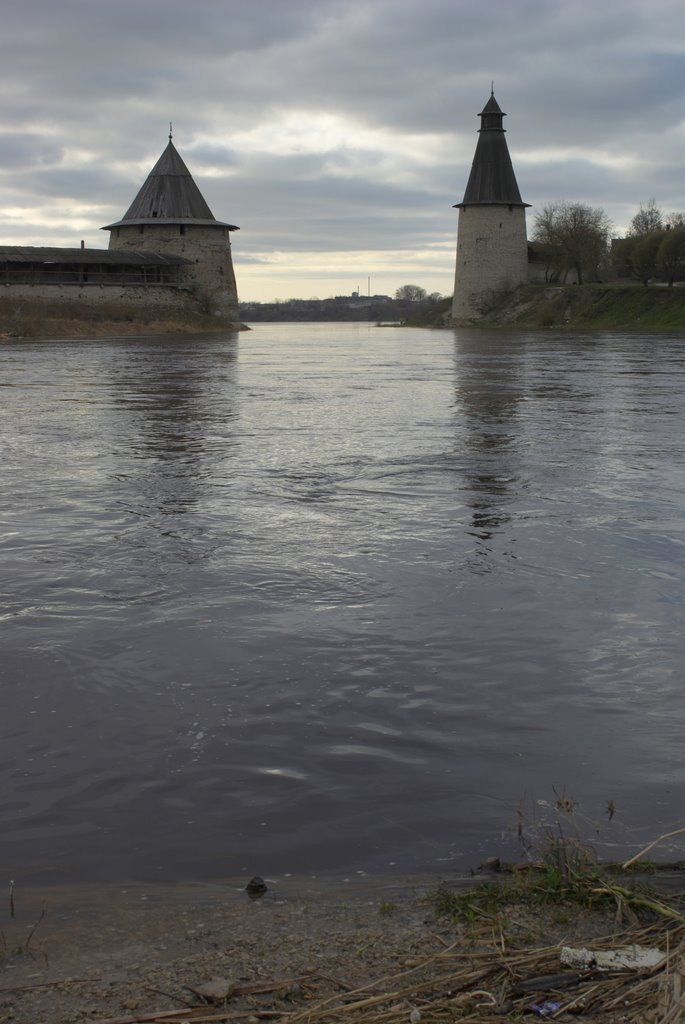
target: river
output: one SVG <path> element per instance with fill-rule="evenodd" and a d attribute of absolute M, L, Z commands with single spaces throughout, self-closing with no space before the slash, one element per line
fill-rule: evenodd
<path fill-rule="evenodd" d="M 559 818 L 608 857 L 632 850 L 684 822 L 685 339 L 651 334 L 414 330 L 359 324 L 261 324 L 241 335 L 65 341 L 12 340 L 0 345 L 1 455 L 0 867 L 8 878 L 190 880 L 248 873 L 291 875 L 463 871 L 492 854 L 518 855 L 517 823 L 527 837 Z"/>

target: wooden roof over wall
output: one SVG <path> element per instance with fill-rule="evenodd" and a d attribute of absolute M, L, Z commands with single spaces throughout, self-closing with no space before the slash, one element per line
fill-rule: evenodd
<path fill-rule="evenodd" d="M 142 266 L 141 265 L 158 266 L 181 265 L 191 262 L 184 257 L 147 252 L 139 252 L 124 250 L 112 250 L 80 248 L 39 247 L 25 246 L 0 246 L 0 263 L 86 264 Z"/>

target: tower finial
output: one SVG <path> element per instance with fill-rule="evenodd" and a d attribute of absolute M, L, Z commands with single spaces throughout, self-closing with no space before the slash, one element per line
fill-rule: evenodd
<path fill-rule="evenodd" d="M 170 120 L 169 127 L 169 141 L 171 141 L 173 136 L 173 130 L 172 123 Z"/>
<path fill-rule="evenodd" d="M 491 96 L 494 96 L 494 80 L 491 80 Z"/>

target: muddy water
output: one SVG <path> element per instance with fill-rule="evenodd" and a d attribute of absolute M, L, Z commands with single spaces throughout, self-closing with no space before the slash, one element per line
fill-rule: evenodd
<path fill-rule="evenodd" d="M 528 828 L 552 818 L 558 795 L 579 801 L 572 822 L 606 854 L 632 849 L 682 822 L 684 527 L 685 341 L 662 336 L 418 331 L 359 325 L 259 325 L 238 337 L 11 342 L 0 347 L 2 490 L 0 494 L 0 699 L 0 866 L 8 877 L 169 880 L 261 873 L 292 874 L 464 870 L 491 852 L 515 851 L 518 807 Z"/>

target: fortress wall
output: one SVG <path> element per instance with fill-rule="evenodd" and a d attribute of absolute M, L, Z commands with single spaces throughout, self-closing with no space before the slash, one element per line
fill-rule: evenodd
<path fill-rule="evenodd" d="M 109 250 L 151 251 L 164 255 L 179 255 L 193 262 L 189 265 L 181 268 L 181 279 L 184 286 L 196 289 L 211 299 L 212 303 L 223 312 L 233 312 L 237 315 L 237 290 L 231 255 L 230 232 L 220 225 L 144 224 L 142 233 L 137 225 L 114 228 L 111 232 Z"/>
<path fill-rule="evenodd" d="M 479 317 L 491 304 L 496 293 L 511 291 L 528 280 L 528 258 L 525 216 L 525 208 L 521 206 L 493 205 L 484 204 L 462 207 L 459 211 L 455 285 L 452 316 L 455 321 L 466 321 Z"/>
<path fill-rule="evenodd" d="M 96 307 L 104 304 L 119 303 L 126 305 L 137 305 L 141 308 L 167 310 L 197 310 L 197 301 L 189 290 L 160 285 L 143 287 L 115 285 L 49 284 L 0 284 L 0 299 L 10 300 L 45 301 L 68 304 L 76 302 Z"/>

